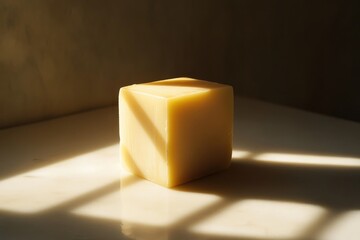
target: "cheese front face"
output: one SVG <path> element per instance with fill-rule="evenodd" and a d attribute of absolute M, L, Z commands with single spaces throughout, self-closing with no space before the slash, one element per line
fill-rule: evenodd
<path fill-rule="evenodd" d="M 187 78 L 176 78 L 165 80 L 128 86 L 120 89 L 119 100 L 120 130 L 120 147 L 122 163 L 130 172 L 156 183 L 168 187 L 172 187 L 201 177 L 225 168 L 230 165 L 232 150 L 233 113 L 233 91 L 231 86 Z"/>

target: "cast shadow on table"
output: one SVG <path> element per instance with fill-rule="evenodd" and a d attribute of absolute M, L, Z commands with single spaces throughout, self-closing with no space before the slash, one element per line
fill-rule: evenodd
<path fill-rule="evenodd" d="M 297 165 L 282 163 L 267 163 L 251 160 L 234 160 L 230 167 L 223 171 L 201 179 L 176 187 L 178 191 L 186 191 L 215 194 L 224 198 L 240 198 L 238 199 L 250 198 L 291 201 L 314 204 L 330 208 L 341 209 L 347 209 L 360 208 L 360 193 L 359 189 L 360 177 L 360 168 L 342 167 L 330 166 Z"/>
<path fill-rule="evenodd" d="M 360 177 L 360 168 L 348 168 L 328 166 L 317 166 L 265 163 L 252 160 L 234 160 L 229 169 L 181 186 L 177 187 L 176 190 L 189 192 L 214 194 L 218 196 L 223 200 L 220 202 L 184 218 L 170 226 L 176 234 L 176 228 L 185 229 L 197 223 L 217 215 L 235 204 L 245 200 L 258 200 L 268 202 L 295 203 L 295 210 L 298 204 L 309 204 L 309 206 L 317 206 L 329 210 L 326 214 L 310 224 L 297 236 L 294 237 L 297 239 L 313 239 L 334 221 L 340 213 L 356 209 L 360 209 L 360 193 L 359 189 Z M 191 233 L 190 235 L 197 239 L 253 239 L 249 236 L 241 236 L 202 234 Z M 272 239 L 270 236 L 265 239 Z"/>
<path fill-rule="evenodd" d="M 153 214 L 154 221 L 163 215 L 165 222 L 159 226 L 151 226 L 148 214 L 139 213 L 138 221 L 123 221 L 124 227 L 123 231 L 136 239 L 146 240 L 155 238 L 160 239 L 207 239 L 214 240 L 227 239 L 313 239 L 327 231 L 332 224 L 337 221 L 342 214 L 360 208 L 360 193 L 358 189 L 360 178 L 360 168 L 356 167 L 324 165 L 261 162 L 249 157 L 249 159 L 233 159 L 233 163 L 228 169 L 176 187 L 160 198 L 156 195 L 158 187 L 143 180 L 139 179 L 140 183 L 147 194 L 153 192 L 154 197 L 165 204 L 154 205 Z M 196 200 L 193 196 L 204 194 L 218 200 L 211 202 L 203 202 L 202 207 L 193 209 L 185 214 L 171 213 L 171 211 L 164 215 L 164 211 L 168 202 L 170 209 L 178 207 L 186 211 Z M 142 204 L 141 200 L 148 195 L 139 194 L 133 195 L 141 201 L 131 201 L 130 198 L 122 203 L 124 208 L 132 209 L 141 208 L 145 213 L 151 204 Z M 186 194 L 193 193 L 189 198 L 180 201 L 173 195 L 172 190 Z M 268 235 L 261 232 L 263 228 L 271 228 L 273 220 L 278 230 L 270 230 Z M 144 224 L 141 215 L 149 220 L 149 224 Z M 279 230 L 288 227 L 297 229 L 285 231 Z M 162 200 L 164 196 L 168 197 L 167 203 Z M 304 221 L 297 222 L 299 217 Z M 226 227 L 230 231 L 225 231 Z"/>

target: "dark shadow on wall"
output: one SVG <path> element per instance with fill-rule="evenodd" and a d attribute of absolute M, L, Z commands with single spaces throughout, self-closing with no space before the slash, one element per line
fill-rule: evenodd
<path fill-rule="evenodd" d="M 359 82 L 358 58 L 360 49 L 357 19 L 359 14 L 359 2 L 354 0 L 346 1 L 337 0 L 325 1 L 300 1 L 230 0 L 222 1 L 208 0 L 190 1 L 141 0 L 135 2 L 130 0 L 97 2 L 93 0 L 84 2 L 65 1 L 51 2 L 43 0 L 35 2 L 0 1 L 0 15 L 4 20 L 0 27 L 1 40 L 0 45 L 0 128 L 53 117 L 116 103 L 119 87 L 126 85 L 174 77 L 187 76 L 234 85 L 235 93 L 308 110 L 354 120 L 360 120 Z"/>
<path fill-rule="evenodd" d="M 233 22 L 237 24 L 232 27 L 233 39 L 228 65 L 230 65 L 229 79 L 236 79 L 237 93 L 307 110 L 346 118 L 359 121 L 360 117 L 360 98 L 354 92 L 360 86 L 357 80 L 360 76 L 360 72 L 357 66 L 360 49 L 357 43 L 360 38 L 357 21 L 360 6 L 358 1 L 329 1 L 325 2 L 319 1 L 312 2 L 302 1 L 234 1 Z"/>

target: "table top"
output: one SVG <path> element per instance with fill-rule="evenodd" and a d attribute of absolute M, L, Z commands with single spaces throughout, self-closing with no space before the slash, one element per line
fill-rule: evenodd
<path fill-rule="evenodd" d="M 134 176 L 121 169 L 119 158 L 118 115 L 116 107 L 109 107 L 42 122 L 0 130 L 0 239 L 32 240 L 51 239 L 167 239 L 320 239 L 360 239 L 360 124 L 250 99 L 235 97 L 235 119 L 233 161 L 230 167 L 223 171 L 171 189 L 165 188 Z"/>

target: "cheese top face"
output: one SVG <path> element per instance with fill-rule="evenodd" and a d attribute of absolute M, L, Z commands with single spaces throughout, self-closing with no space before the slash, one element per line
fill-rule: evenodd
<path fill-rule="evenodd" d="M 197 93 L 211 91 L 209 90 L 224 87 L 229 87 L 226 85 L 220 84 L 213 82 L 196 80 L 194 79 L 182 77 L 183 78 L 177 78 L 147 83 L 139 84 L 135 84 L 124 88 L 130 91 L 136 92 L 140 94 L 146 94 L 151 95 L 155 97 L 166 98 L 174 98 L 179 97 L 190 94 L 195 94 Z"/>
<path fill-rule="evenodd" d="M 132 173 L 164 186 L 172 187 L 217 171 L 228 166 L 231 160 L 233 120 L 233 93 L 232 86 L 187 78 L 176 78 L 160 81 L 133 85 L 121 88 L 119 96 L 120 130 L 120 143 L 122 164 Z"/>

